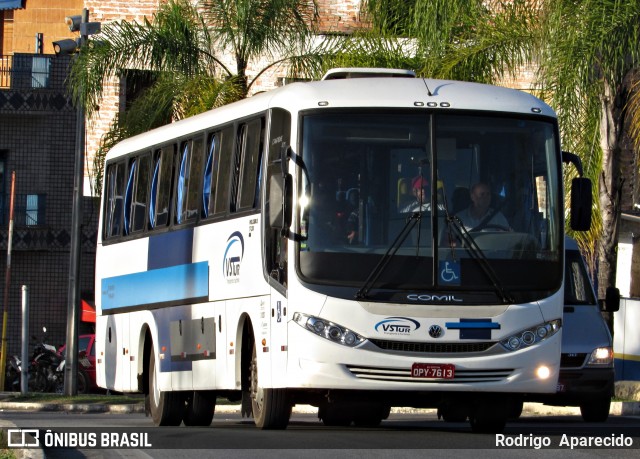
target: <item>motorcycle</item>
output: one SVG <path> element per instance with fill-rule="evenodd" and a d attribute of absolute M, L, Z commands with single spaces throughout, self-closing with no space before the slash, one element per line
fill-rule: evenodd
<path fill-rule="evenodd" d="M 17 355 L 13 355 L 6 364 L 5 375 L 5 391 L 20 391 L 20 386 L 21 364 L 22 363 L 20 359 Z"/>
<path fill-rule="evenodd" d="M 55 346 L 46 343 L 44 339 L 39 343 L 35 345 L 29 368 L 29 389 L 33 391 L 63 393 L 64 387 L 64 373 L 65 359 L 58 351 Z M 46 335 L 46 327 L 42 329 Z"/>
<path fill-rule="evenodd" d="M 52 392 L 60 394 L 64 393 L 64 381 L 66 360 L 64 350 L 64 346 L 59 349 L 52 345 L 46 343 L 44 336 L 42 341 L 36 343 L 28 365 L 28 391 L 33 392 Z M 5 377 L 5 390 L 12 391 L 21 391 L 20 382 L 23 365 L 19 357 L 15 354 L 7 363 Z M 88 377 L 82 368 L 78 368 L 77 385 L 77 394 L 83 394 L 88 392 Z M 80 364 L 87 358 L 80 352 Z M 46 327 L 43 327 L 43 332 L 46 337 Z M 32 341 L 37 341 L 36 337 L 32 335 Z"/>

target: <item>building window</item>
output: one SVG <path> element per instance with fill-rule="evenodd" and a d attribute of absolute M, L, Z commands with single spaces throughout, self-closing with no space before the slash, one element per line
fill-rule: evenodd
<path fill-rule="evenodd" d="M 38 214 L 39 210 L 39 196 L 35 194 L 28 194 L 26 197 L 25 220 L 26 226 L 35 226 L 39 224 Z"/>

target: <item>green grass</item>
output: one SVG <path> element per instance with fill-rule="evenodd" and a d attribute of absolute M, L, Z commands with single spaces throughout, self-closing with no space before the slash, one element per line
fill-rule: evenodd
<path fill-rule="evenodd" d="M 46 403 L 65 404 L 69 403 L 82 404 L 133 404 L 143 402 L 143 397 L 134 395 L 116 395 L 94 394 L 88 394 L 72 396 L 68 396 L 59 394 L 43 393 L 29 393 L 24 395 L 20 394 L 4 399 L 5 402 L 42 403 Z"/>
<path fill-rule="evenodd" d="M 0 459 L 16 459 L 16 457 L 13 451 L 9 449 L 8 450 L 7 438 L 5 432 L 5 431 L 0 429 Z"/>

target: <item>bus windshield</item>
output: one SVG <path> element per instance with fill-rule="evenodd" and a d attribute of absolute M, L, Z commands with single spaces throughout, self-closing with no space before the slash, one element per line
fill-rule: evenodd
<path fill-rule="evenodd" d="M 361 110 L 309 113 L 303 116 L 300 153 L 308 171 L 299 177 L 297 270 L 302 280 L 318 291 L 339 287 L 345 297 L 351 297 L 368 281 L 368 299 L 399 302 L 428 301 L 436 297 L 443 303 L 491 304 L 507 292 L 509 301 L 525 302 L 543 298 L 560 287 L 562 267 L 561 251 L 563 234 L 560 195 L 560 154 L 555 121 L 501 114 L 431 113 L 420 111 Z"/>

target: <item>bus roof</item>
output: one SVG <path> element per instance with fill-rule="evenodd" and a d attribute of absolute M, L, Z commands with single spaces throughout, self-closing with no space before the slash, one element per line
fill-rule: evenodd
<path fill-rule="evenodd" d="M 556 117 L 555 113 L 547 104 L 530 94 L 514 89 L 468 82 L 413 78 L 372 77 L 368 78 L 353 78 L 295 83 L 242 100 L 147 132 L 122 141 L 109 152 L 107 159 L 140 150 L 214 126 L 219 125 L 275 107 L 287 109 L 293 113 L 308 109 L 363 107 L 370 108 L 380 107 L 391 108 L 425 108 L 444 111 L 453 110 L 478 110 L 490 112 L 503 112 Z"/>

